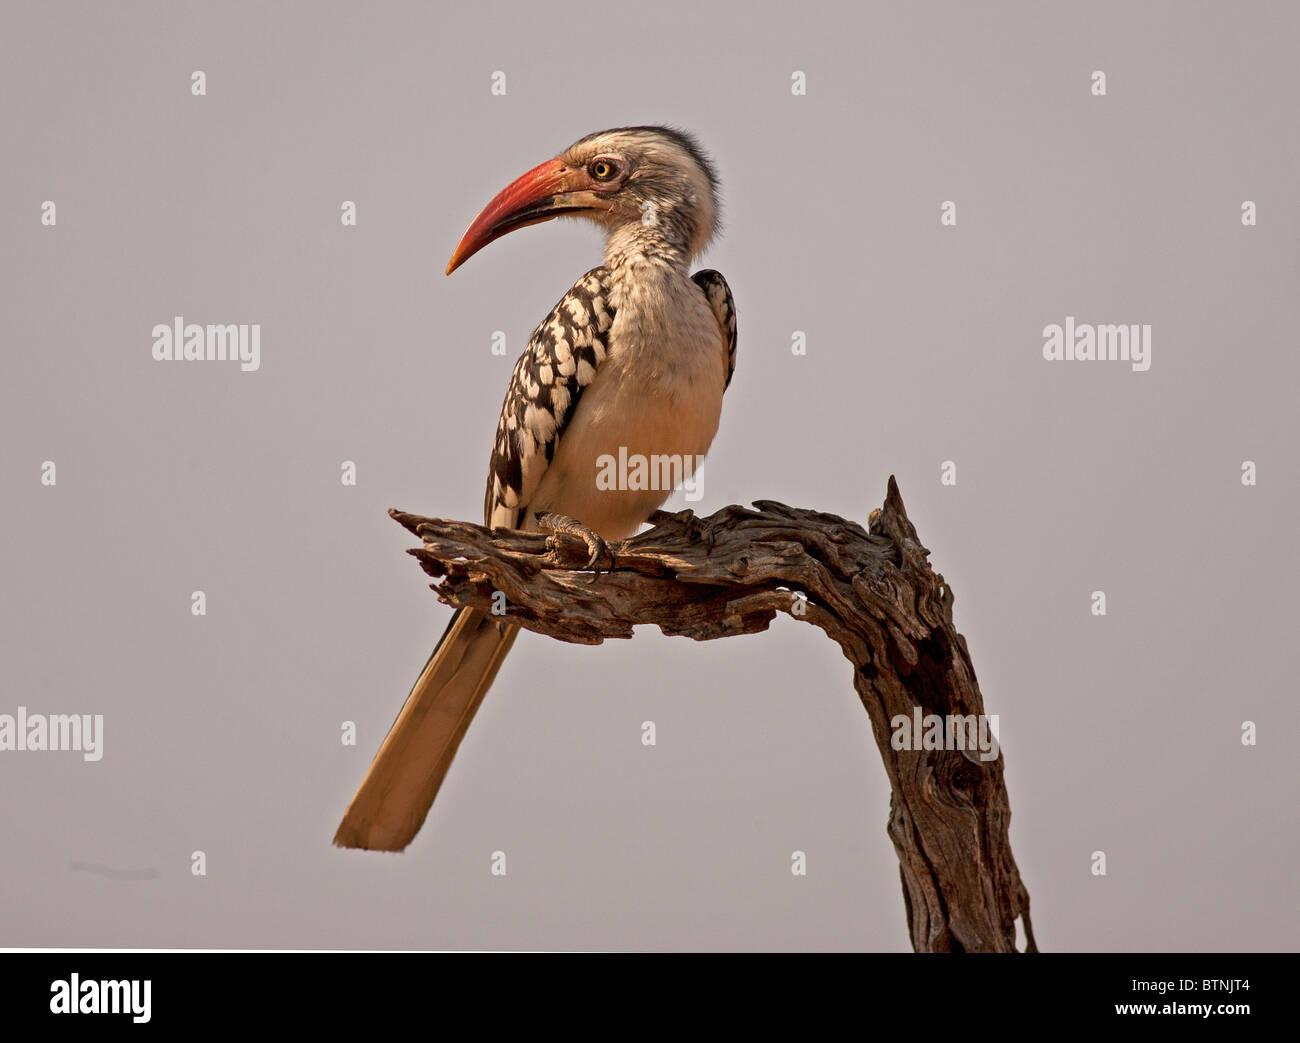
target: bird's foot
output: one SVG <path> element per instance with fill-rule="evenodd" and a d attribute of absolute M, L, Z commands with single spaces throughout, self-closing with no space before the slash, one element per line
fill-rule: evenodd
<path fill-rule="evenodd" d="M 595 571 L 592 582 L 602 573 L 599 566 L 601 559 L 608 556 L 611 571 L 614 565 L 614 554 L 603 537 L 573 518 L 550 512 L 537 513 L 535 520 L 540 527 L 557 534 L 562 533 L 582 538 L 591 556 L 585 567 Z M 550 548 L 555 549 L 552 542 Z"/>

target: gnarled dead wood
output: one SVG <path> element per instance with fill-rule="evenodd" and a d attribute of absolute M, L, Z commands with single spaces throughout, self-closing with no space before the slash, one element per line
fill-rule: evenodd
<path fill-rule="evenodd" d="M 505 595 L 505 616 L 531 630 L 565 641 L 588 644 L 632 636 L 634 625 L 654 624 L 667 634 L 706 640 L 763 631 L 780 611 L 816 624 L 836 641 L 854 667 L 854 685 L 867 712 L 893 790 L 888 831 L 898 854 L 911 941 L 916 951 L 1016 951 L 1015 920 L 1021 916 L 1029 951 L 1035 951 L 1028 901 L 1008 840 L 1010 811 L 1002 755 L 988 761 L 956 749 L 893 749 L 891 721 L 915 714 L 984 715 L 983 703 L 965 642 L 952 623 L 953 591 L 932 571 L 891 476 L 883 509 L 872 513 L 869 529 L 834 515 L 761 500 L 752 509 L 731 505 L 702 520 L 689 511 L 656 514 L 654 527 L 615 547 L 615 567 L 592 581 L 585 544 L 575 537 L 505 530 L 390 511 L 391 516 L 423 541 L 411 552 L 430 576 L 441 601 L 492 611 Z"/>

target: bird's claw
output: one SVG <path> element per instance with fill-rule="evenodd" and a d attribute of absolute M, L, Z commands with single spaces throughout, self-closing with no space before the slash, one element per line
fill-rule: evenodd
<path fill-rule="evenodd" d="M 549 512 L 541 512 L 536 517 L 537 524 L 555 534 L 564 533 L 575 536 L 583 540 L 591 556 L 584 568 L 594 572 L 591 582 L 595 582 L 601 574 L 600 563 L 603 558 L 608 557 L 611 567 L 604 571 L 612 571 L 615 561 L 613 552 L 603 537 L 574 519 Z M 547 540 L 552 549 L 556 549 L 554 543 Z"/>

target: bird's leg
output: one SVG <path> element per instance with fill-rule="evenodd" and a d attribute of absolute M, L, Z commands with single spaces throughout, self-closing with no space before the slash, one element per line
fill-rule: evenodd
<path fill-rule="evenodd" d="M 607 555 L 612 569 L 614 562 L 614 556 L 607 543 L 600 535 L 573 518 L 551 512 L 540 512 L 534 518 L 539 527 L 549 530 L 554 533 L 563 533 L 579 537 L 584 541 L 591 555 L 586 568 L 595 570 L 596 577 L 600 575 L 599 561 Z"/>

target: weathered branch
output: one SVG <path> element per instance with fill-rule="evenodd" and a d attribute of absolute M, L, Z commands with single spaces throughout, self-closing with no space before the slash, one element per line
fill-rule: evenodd
<path fill-rule="evenodd" d="M 432 586 L 442 601 L 489 610 L 506 595 L 506 616 L 526 628 L 565 641 L 590 644 L 632 636 L 634 625 L 654 624 L 664 632 L 704 640 L 763 631 L 780 611 L 811 622 L 834 638 L 854 667 L 854 685 L 866 710 L 893 790 L 888 831 L 898 854 L 910 935 L 916 951 L 1015 951 L 1015 919 L 1021 916 L 1030 952 L 1035 950 L 1026 892 L 1011 851 L 1008 834 L 1010 813 L 1001 754 L 992 759 L 958 749 L 893 749 L 891 721 L 920 714 L 982 716 L 985 710 L 966 645 L 952 623 L 953 592 L 931 568 L 891 476 L 883 509 L 873 513 L 868 530 L 837 516 L 758 500 L 752 509 L 732 505 L 703 520 L 689 511 L 656 514 L 654 527 L 615 547 L 615 567 L 597 579 L 585 570 L 589 551 L 577 537 L 505 530 L 390 511 L 391 515 L 424 542 L 411 552 L 436 581 Z"/>

